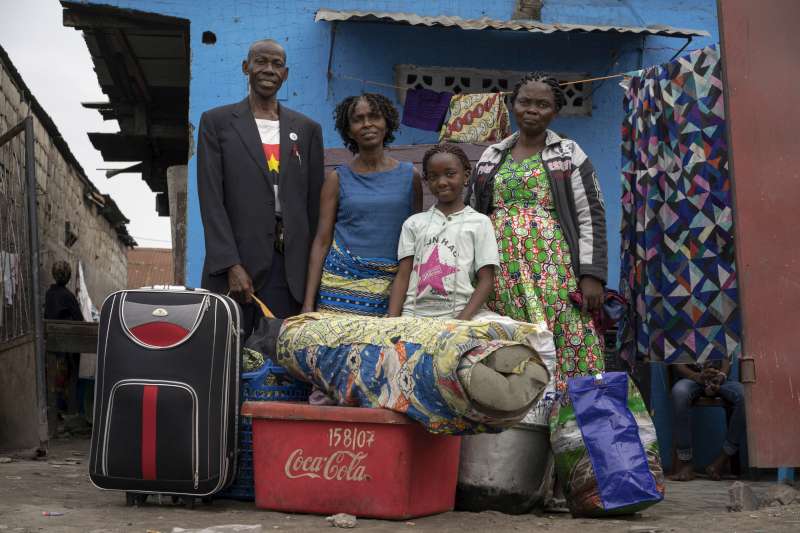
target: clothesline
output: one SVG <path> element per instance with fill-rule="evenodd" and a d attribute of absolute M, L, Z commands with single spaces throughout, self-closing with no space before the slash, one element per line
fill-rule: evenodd
<path fill-rule="evenodd" d="M 453 94 L 447 91 L 442 92 L 412 89 L 408 94 L 403 110 L 402 124 L 415 128 L 439 133 L 439 142 L 496 142 L 508 136 L 509 115 L 504 95 L 512 94 L 508 91 L 474 94 Z M 332 77 L 393 89 L 406 90 L 410 88 L 387 83 L 377 82 L 343 74 L 332 74 Z M 563 82 L 559 85 L 564 86 L 577 83 L 603 80 L 626 76 L 631 74 L 614 74 Z M 594 86 L 592 92 L 603 84 Z"/>
<path fill-rule="evenodd" d="M 334 74 L 335 77 L 348 80 L 361 82 L 361 83 L 393 89 L 406 90 L 412 87 L 405 87 L 349 76 L 341 74 Z M 580 83 L 584 83 L 631 76 L 631 72 L 629 72 L 577 80 L 568 81 L 558 83 L 561 87 Z M 511 94 L 513 91 L 503 91 L 502 94 Z"/>

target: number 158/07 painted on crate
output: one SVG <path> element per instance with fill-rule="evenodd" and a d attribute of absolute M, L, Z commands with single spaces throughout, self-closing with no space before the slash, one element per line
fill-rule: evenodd
<path fill-rule="evenodd" d="M 375 435 L 374 431 L 366 430 L 362 430 L 355 427 L 349 428 L 336 427 L 328 429 L 329 447 L 336 448 L 342 447 L 353 450 L 365 448 L 371 448 L 375 439 Z"/>

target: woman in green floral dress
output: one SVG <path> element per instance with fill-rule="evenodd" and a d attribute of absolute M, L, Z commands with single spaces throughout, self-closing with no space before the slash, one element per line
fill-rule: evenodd
<path fill-rule="evenodd" d="M 569 376 L 590 374 L 604 369 L 603 340 L 596 332 L 590 313 L 601 308 L 607 272 L 607 250 L 604 206 L 594 170 L 585 154 L 575 142 L 561 137 L 547 128 L 566 100 L 555 78 L 535 73 L 523 78 L 515 88 L 512 98 L 512 107 L 519 131 L 501 142 L 488 148 L 479 161 L 469 191 L 470 204 L 478 210 L 490 216 L 494 225 L 499 248 L 501 268 L 495 279 L 495 290 L 488 303 L 491 310 L 521 321 L 546 324 L 553 333 L 556 346 L 556 387 L 562 391 Z M 583 297 L 582 308 L 571 303 L 569 294 L 579 289 Z"/>

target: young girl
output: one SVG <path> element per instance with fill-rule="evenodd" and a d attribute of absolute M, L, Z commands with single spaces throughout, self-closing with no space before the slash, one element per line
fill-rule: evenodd
<path fill-rule="evenodd" d="M 388 316 L 412 316 L 450 318 L 470 320 L 487 311 L 484 305 L 493 287 L 494 271 L 499 264 L 498 250 L 491 221 L 488 217 L 465 205 L 463 201 L 464 192 L 471 170 L 470 162 L 462 149 L 454 144 L 442 144 L 433 147 L 426 152 L 423 159 L 423 177 L 438 202 L 427 211 L 412 216 L 403 223 L 398 248 L 399 269 L 391 289 Z"/>

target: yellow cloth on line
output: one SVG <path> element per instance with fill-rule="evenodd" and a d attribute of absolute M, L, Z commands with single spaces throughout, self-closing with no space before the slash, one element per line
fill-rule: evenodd
<path fill-rule="evenodd" d="M 450 102 L 449 117 L 440 132 L 440 142 L 462 142 L 466 143 L 487 142 L 498 142 L 509 135 L 509 113 L 504 100 L 503 93 L 489 93 L 487 94 L 462 94 L 454 95 Z"/>

